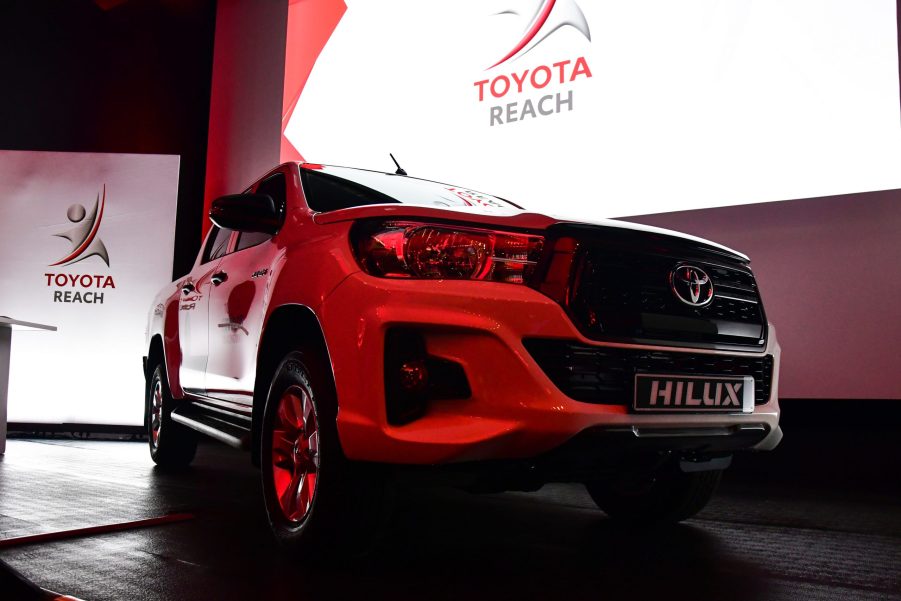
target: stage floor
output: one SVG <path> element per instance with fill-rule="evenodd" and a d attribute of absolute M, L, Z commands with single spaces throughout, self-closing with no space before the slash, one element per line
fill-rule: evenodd
<path fill-rule="evenodd" d="M 423 490 L 401 494 L 388 533 L 373 555 L 340 565 L 307 567 L 282 556 L 270 539 L 258 494 L 258 475 L 246 455 L 215 443 L 201 444 L 194 467 L 180 474 L 161 473 L 151 464 L 146 443 L 13 439 L 0 463 L 0 539 L 156 517 L 173 512 L 193 513 L 194 519 L 160 526 L 0 549 L 0 558 L 40 586 L 89 601 L 137 599 L 471 599 L 544 598 L 555 599 L 832 600 L 901 600 L 901 495 L 893 482 L 879 481 L 871 486 L 839 477 L 809 477 L 811 473 L 829 474 L 829 469 L 804 470 L 819 459 L 800 448 L 795 458 L 773 454 L 764 464 L 740 458 L 728 473 L 717 497 L 698 518 L 664 530 L 641 532 L 616 528 L 594 506 L 580 485 L 550 485 L 536 493 L 473 495 L 451 490 Z M 886 477 L 898 479 L 897 465 L 888 464 Z"/>

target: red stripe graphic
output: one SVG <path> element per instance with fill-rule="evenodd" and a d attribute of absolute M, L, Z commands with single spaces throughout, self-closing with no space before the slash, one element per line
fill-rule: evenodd
<path fill-rule="evenodd" d="M 545 24 L 557 0 L 546 0 L 537 17 L 518 44 L 505 56 L 500 60 L 489 68 L 493 68 L 508 60 L 524 48 L 537 34 Z"/>
<path fill-rule="evenodd" d="M 304 160 L 299 150 L 292 145 L 285 136 L 285 130 L 318 58 L 347 9 L 343 0 L 290 0 L 288 10 L 284 86 L 281 131 L 280 161 Z"/>
<path fill-rule="evenodd" d="M 86 527 L 80 528 L 4 539 L 0 539 L 0 548 L 6 548 L 21 545 L 45 542 L 77 537 L 94 535 L 133 529 L 137 529 L 184 521 L 194 519 L 194 515 L 189 513 L 171 513 L 163 516 L 133 521 Z"/>

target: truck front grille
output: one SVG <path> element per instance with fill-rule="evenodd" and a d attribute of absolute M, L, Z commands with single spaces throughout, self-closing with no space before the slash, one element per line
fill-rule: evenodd
<path fill-rule="evenodd" d="M 749 347 L 762 348 L 766 340 L 766 320 L 755 278 L 744 260 L 737 256 L 708 245 L 659 233 L 584 226 L 561 226 L 557 231 L 578 241 L 565 308 L 583 335 L 594 340 L 676 346 L 745 350 Z M 677 266 L 688 264 L 703 270 L 713 283 L 713 300 L 705 306 L 691 306 L 677 299 L 670 285 L 670 277 Z"/>
<path fill-rule="evenodd" d="M 562 392 L 572 399 L 588 403 L 629 406 L 634 396 L 634 377 L 636 373 L 715 376 L 753 376 L 755 384 L 755 405 L 765 404 L 769 399 L 773 372 L 773 356 L 741 356 L 646 350 L 590 346 L 571 341 L 556 339 L 526 339 L 523 344 L 547 376 Z"/>

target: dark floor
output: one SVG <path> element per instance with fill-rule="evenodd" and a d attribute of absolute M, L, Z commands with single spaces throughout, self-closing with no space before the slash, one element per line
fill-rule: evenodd
<path fill-rule="evenodd" d="M 150 461 L 145 443 L 12 439 L 0 464 L 0 538 L 159 516 L 174 511 L 192 512 L 195 520 L 152 528 L 1 549 L 0 558 L 40 586 L 91 601 L 133 599 L 521 599 L 542 598 L 559 599 L 828 600 L 901 600 L 901 492 L 897 456 L 874 458 L 863 471 L 846 458 L 841 466 L 830 465 L 842 451 L 830 450 L 828 431 L 796 435 L 793 442 L 766 457 L 740 457 L 729 471 L 718 496 L 698 518 L 664 530 L 641 532 L 617 528 L 599 512 L 579 485 L 552 485 L 539 492 L 476 496 L 450 490 L 420 491 L 401 496 L 387 537 L 370 557 L 331 567 L 307 567 L 281 556 L 270 539 L 258 497 L 258 475 L 243 454 L 212 443 L 201 446 L 194 468 L 180 474 L 159 473 Z M 838 447 L 854 448 L 843 435 Z M 897 446 L 891 432 L 886 444 Z"/>

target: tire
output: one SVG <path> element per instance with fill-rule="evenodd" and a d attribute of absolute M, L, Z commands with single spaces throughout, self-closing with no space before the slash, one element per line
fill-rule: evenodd
<path fill-rule="evenodd" d="M 585 484 L 589 494 L 598 507 L 614 520 L 635 524 L 653 524 L 676 523 L 692 517 L 702 510 L 712 497 L 722 477 L 722 470 L 688 473 L 671 468 L 658 473 L 653 479 L 640 482 L 591 482 Z"/>
<path fill-rule="evenodd" d="M 175 402 L 171 396 L 165 371 L 162 365 L 156 365 L 147 387 L 148 429 L 148 436 L 151 458 L 159 467 L 172 468 L 188 466 L 196 455 L 197 437 L 193 431 L 171 420 L 171 414 Z"/>
<path fill-rule="evenodd" d="M 270 527 L 277 541 L 288 550 L 307 557 L 326 556 L 354 556 L 364 554 L 374 541 L 386 507 L 386 491 L 384 481 L 376 468 L 348 461 L 342 452 L 337 431 L 337 406 L 335 390 L 330 371 L 322 357 L 314 351 L 298 350 L 287 354 L 275 370 L 266 400 L 260 439 L 260 456 L 263 499 Z"/>

